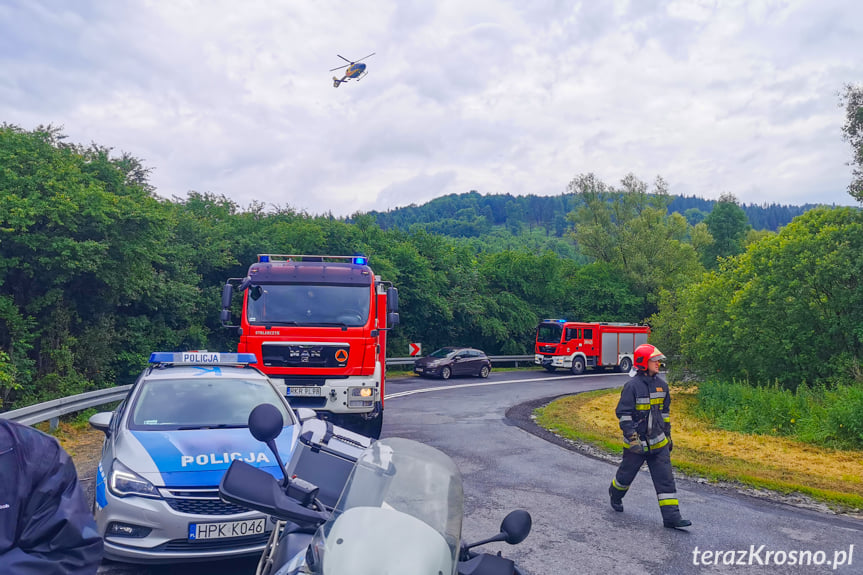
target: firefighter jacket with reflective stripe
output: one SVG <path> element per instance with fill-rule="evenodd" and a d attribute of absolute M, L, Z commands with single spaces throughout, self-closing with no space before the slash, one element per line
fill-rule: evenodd
<path fill-rule="evenodd" d="M 616 411 L 620 427 L 626 439 L 632 436 L 633 432 L 637 433 L 645 452 L 662 448 L 669 442 L 671 428 L 669 410 L 671 400 L 667 384 L 659 375 L 649 376 L 646 371 L 639 371 L 637 375 L 631 378 L 623 387 Z"/>

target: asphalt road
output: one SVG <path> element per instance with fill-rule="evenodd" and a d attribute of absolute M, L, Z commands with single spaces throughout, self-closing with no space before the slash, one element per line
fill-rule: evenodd
<path fill-rule="evenodd" d="M 387 405 L 384 433 L 418 439 L 439 448 L 453 457 L 463 473 L 467 504 L 463 535 L 465 540 L 477 540 L 495 533 L 501 518 L 512 508 L 526 508 L 534 518 L 534 529 L 526 541 L 514 548 L 502 543 L 487 546 L 492 551 L 500 550 L 534 575 L 567 575 L 575 573 L 677 574 L 700 573 L 863 573 L 863 522 L 799 509 L 757 499 L 694 482 L 677 481 L 682 513 L 695 524 L 687 531 L 663 529 L 652 483 L 646 471 L 642 471 L 625 499 L 625 513 L 615 513 L 608 505 L 607 488 L 616 468 L 613 464 L 588 457 L 519 428 L 530 426 L 523 409 L 520 422 L 505 416 L 512 405 L 599 388 L 622 385 L 627 376 L 609 374 L 574 377 L 536 372 L 508 373 L 494 375 L 494 381 L 452 380 L 438 390 L 392 398 Z M 799 564 L 800 552 L 809 552 L 815 561 L 821 559 L 820 551 L 824 552 L 824 566 L 789 565 L 793 556 Z M 418 383 L 390 384 L 389 395 L 413 389 Z M 716 566 L 716 555 L 708 556 L 710 566 L 705 566 L 704 550 L 723 552 Z M 833 570 L 831 563 L 845 552 L 846 564 Z M 856 547 L 849 566 L 847 556 L 852 544 Z"/>
<path fill-rule="evenodd" d="M 389 379 L 383 435 L 407 437 L 433 445 L 453 457 L 463 474 L 466 500 L 463 539 L 473 542 L 497 533 L 501 519 L 513 508 L 527 509 L 534 518 L 532 534 L 521 545 L 489 544 L 485 550 L 500 551 L 532 575 L 568 575 L 576 573 L 676 574 L 701 573 L 863 573 L 863 522 L 786 506 L 689 481 L 677 481 L 682 513 L 695 524 L 687 532 L 663 529 L 652 483 L 645 470 L 638 476 L 625 500 L 625 513 L 615 513 L 608 505 L 607 488 L 616 466 L 568 449 L 562 442 L 552 440 L 531 424 L 529 407 L 543 399 L 600 388 L 622 385 L 627 376 L 615 374 L 569 375 L 530 371 L 495 373 L 487 380 L 464 378 L 447 380 Z M 104 563 L 99 574 L 147 575 L 173 573 L 219 575 L 254 573 L 254 559 L 194 565 L 146 567 Z M 844 563 L 833 570 L 833 562 L 844 558 Z M 722 553 L 705 556 L 705 551 Z"/>

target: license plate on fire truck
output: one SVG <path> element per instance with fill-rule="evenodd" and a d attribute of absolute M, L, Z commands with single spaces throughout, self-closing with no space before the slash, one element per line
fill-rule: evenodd
<path fill-rule="evenodd" d="M 198 540 L 231 538 L 262 534 L 266 529 L 266 518 L 259 519 L 212 523 L 190 523 L 188 540 L 193 541 Z"/>
<path fill-rule="evenodd" d="M 287 396 L 292 396 L 296 397 L 303 396 L 321 396 L 321 387 L 292 387 L 288 386 L 287 389 Z"/>

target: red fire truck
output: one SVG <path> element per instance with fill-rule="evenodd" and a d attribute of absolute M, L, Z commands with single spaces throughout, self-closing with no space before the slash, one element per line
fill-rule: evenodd
<path fill-rule="evenodd" d="M 646 343 L 650 330 L 648 326 L 623 323 L 596 323 L 568 321 L 564 319 L 545 319 L 537 326 L 535 348 L 535 364 L 540 365 L 551 372 L 558 368 L 570 369 L 572 373 L 577 375 L 583 373 L 587 367 L 613 366 L 624 372 L 628 372 L 632 368 L 634 351 L 637 346 Z"/>
<path fill-rule="evenodd" d="M 398 293 L 396 288 L 373 274 L 366 257 L 259 254 L 257 262 L 250 266 L 247 277 L 229 279 L 223 289 L 221 319 L 223 327 L 239 328 L 238 352 L 254 353 L 258 359 L 258 367 L 275 381 L 284 383 L 286 397 L 294 408 L 306 407 L 314 409 L 325 419 L 375 438 L 379 437 L 383 418 L 386 346 L 386 331 L 398 324 Z M 231 301 L 235 288 L 244 294 L 240 325 L 231 325 Z"/>

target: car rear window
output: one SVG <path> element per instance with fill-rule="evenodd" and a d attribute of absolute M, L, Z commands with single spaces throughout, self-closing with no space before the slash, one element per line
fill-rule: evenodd
<path fill-rule="evenodd" d="M 129 424 L 130 429 L 168 429 L 218 427 L 246 427 L 250 411 L 260 403 L 271 403 L 282 413 L 285 426 L 294 422 L 273 387 L 261 380 L 221 378 L 165 379 L 144 381 L 131 409 Z"/>

